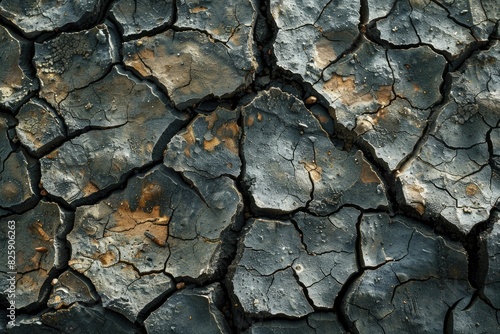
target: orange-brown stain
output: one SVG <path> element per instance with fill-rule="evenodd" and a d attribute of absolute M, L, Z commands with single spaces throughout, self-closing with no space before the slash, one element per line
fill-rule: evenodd
<path fill-rule="evenodd" d="M 92 181 L 89 181 L 83 189 L 84 196 L 87 196 L 96 192 L 100 190 L 99 189 Z"/>
<path fill-rule="evenodd" d="M 466 195 L 469 196 L 475 196 L 479 191 L 480 190 L 477 185 L 473 183 L 470 183 L 466 186 L 465 191 Z"/>
<path fill-rule="evenodd" d="M 204 140 L 203 145 L 204 150 L 211 152 L 222 142 L 216 137 L 214 137 L 210 140 Z"/>
<path fill-rule="evenodd" d="M 314 162 L 308 162 L 302 161 L 301 163 L 307 171 L 314 182 L 318 182 L 321 180 L 322 174 L 322 168 L 319 166 Z"/>
<path fill-rule="evenodd" d="M 108 267 L 117 263 L 118 261 L 118 259 L 116 253 L 110 250 L 108 250 L 108 251 L 98 256 L 98 259 L 101 263 L 103 267 Z"/>
<path fill-rule="evenodd" d="M 166 215 L 160 215 L 160 206 L 154 206 L 150 212 L 146 212 L 139 208 L 134 211 L 131 210 L 128 202 L 124 200 L 113 214 L 112 221 L 108 225 L 107 230 L 113 232 L 126 232 L 133 235 L 142 234 L 146 228 L 153 226 L 161 226 L 166 230 L 165 226 L 169 223 L 170 217 Z M 139 227 L 139 225 L 146 225 L 146 227 Z"/>
<path fill-rule="evenodd" d="M 190 9 L 189 8 L 190 13 L 197 14 L 195 13 L 203 12 L 208 10 L 208 8 L 203 6 L 196 6 L 198 7 L 194 7 Z"/>
<path fill-rule="evenodd" d="M 254 122 L 255 119 L 254 119 L 253 115 L 249 115 L 251 116 L 248 116 L 246 122 L 247 126 L 252 126 Z"/>
<path fill-rule="evenodd" d="M 195 142 L 196 141 L 194 131 L 192 125 L 191 125 L 189 126 L 188 126 L 187 130 L 182 136 L 186 142 L 186 147 L 184 148 L 184 152 L 185 156 L 189 158 L 190 156 L 190 149 L 191 147 Z"/>
<path fill-rule="evenodd" d="M 259 111 L 257 114 L 257 118 L 260 123 L 263 119 L 263 116 Z"/>
<path fill-rule="evenodd" d="M 239 152 L 238 147 L 238 141 L 240 133 L 240 129 L 236 121 L 232 121 L 225 123 L 218 128 L 216 134 L 224 143 L 225 147 L 237 156 Z"/>
<path fill-rule="evenodd" d="M 313 56 L 315 66 L 322 69 L 328 66 L 332 61 L 336 59 L 337 55 L 333 47 L 335 43 L 323 37 L 314 45 L 314 58 Z"/>
<path fill-rule="evenodd" d="M 377 175 L 367 161 L 363 159 L 361 159 L 361 169 L 360 178 L 361 182 L 366 183 L 364 184 L 371 183 L 379 183 L 380 181 L 379 177 Z"/>

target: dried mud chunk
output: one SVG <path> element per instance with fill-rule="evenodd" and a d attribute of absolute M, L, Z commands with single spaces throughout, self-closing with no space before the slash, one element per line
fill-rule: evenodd
<path fill-rule="evenodd" d="M 342 306 L 350 324 L 356 332 L 391 333 L 413 332 L 411 333 L 441 332 L 449 310 L 452 305 L 471 294 L 473 288 L 468 284 L 467 267 L 467 252 L 457 243 L 445 240 L 431 231 L 406 218 L 397 216 L 391 219 L 385 214 L 381 219 L 375 214 L 365 214 L 361 223 L 361 243 L 364 263 L 377 266 L 373 269 L 365 270 L 349 289 Z M 381 254 L 373 256 L 369 250 L 380 247 L 385 259 L 381 259 Z M 399 244 L 405 244 L 405 248 Z"/>
<path fill-rule="evenodd" d="M 392 70 L 393 68 L 395 79 L 394 88 L 396 95 L 407 99 L 411 105 L 417 108 L 425 109 L 430 107 L 441 99 L 440 86 L 443 80 L 442 76 L 446 63 L 444 57 L 435 53 L 427 46 L 405 50 L 388 50 L 388 57 Z"/>
<path fill-rule="evenodd" d="M 357 271 L 356 258 L 356 225 L 360 211 L 348 207 L 332 215 L 322 218 L 300 212 L 291 218 L 293 224 L 288 221 L 277 221 L 257 219 L 251 221 L 242 241 L 239 245 L 236 258 L 229 270 L 229 283 L 231 287 L 233 301 L 241 306 L 245 312 L 254 315 L 283 315 L 291 317 L 299 317 L 310 313 L 313 306 L 327 309 L 331 309 L 342 286 L 350 276 Z M 283 299 L 288 290 L 290 297 Z M 309 297 L 306 301 L 304 293 Z"/>
<path fill-rule="evenodd" d="M 110 30 L 104 25 L 99 25 L 89 30 L 73 33 L 63 33 L 55 38 L 40 44 L 36 43 L 34 60 L 38 77 L 42 83 L 41 87 L 40 96 L 44 98 L 55 108 L 65 99 L 70 92 L 76 89 L 85 87 L 103 77 L 117 58 L 117 51 L 111 41 Z"/>
<path fill-rule="evenodd" d="M 342 286 L 353 273 L 357 271 L 356 256 L 356 225 L 360 212 L 352 208 L 345 208 L 334 214 L 327 217 L 317 217 L 303 213 L 298 214 L 292 217 L 302 234 L 303 243 L 306 251 L 301 253 L 295 260 L 292 267 L 300 283 L 306 288 L 308 297 L 313 303 L 315 307 L 326 308 L 332 308 L 335 300 Z"/>
<path fill-rule="evenodd" d="M 492 221 L 494 224 L 492 230 L 489 232 L 482 232 L 481 237 L 482 242 L 481 245 L 482 251 L 488 259 L 488 264 L 486 268 L 481 268 L 481 271 L 485 271 L 486 276 L 484 284 L 484 294 L 487 299 L 496 310 L 500 309 L 500 255 L 499 257 L 500 250 L 500 246 L 498 243 L 498 239 L 500 236 L 500 228 L 499 221 L 500 223 L 499 213 L 495 211 Z"/>
<path fill-rule="evenodd" d="M 98 305 L 92 306 L 87 306 L 77 303 L 68 308 L 46 313 L 41 316 L 41 323 L 51 327 L 53 332 L 54 328 L 58 330 L 62 333 L 80 333 L 84 334 L 99 333 L 112 333 L 123 334 L 130 333 L 135 334 L 140 332 L 132 323 L 112 312 Z"/>
<path fill-rule="evenodd" d="M 304 319 L 296 320 L 270 320 L 254 323 L 248 331 L 248 334 L 266 334 L 270 333 L 279 334 L 307 334 L 334 333 L 336 334 L 345 333 L 344 329 L 336 317 L 333 313 L 320 312 L 316 312 L 309 315 Z"/>
<path fill-rule="evenodd" d="M 172 138 L 167 147 L 164 162 L 166 166 L 174 168 L 177 172 L 184 172 L 188 171 L 198 173 L 208 177 L 218 177 L 222 175 L 231 175 L 236 177 L 240 174 L 241 164 L 239 156 L 240 126 L 237 124 L 239 116 L 239 111 L 233 111 L 218 107 L 215 111 L 207 115 L 198 115 L 188 126 L 186 130 Z"/>
<path fill-rule="evenodd" d="M 474 225 L 488 218 L 489 212 L 496 202 L 499 195 L 497 190 L 493 187 L 492 172 L 488 162 L 488 152 L 486 144 L 476 145 L 469 149 L 462 149 L 452 150 L 430 136 L 428 141 L 422 149 L 419 157 L 413 161 L 410 167 L 398 176 L 403 197 L 404 203 L 415 209 L 419 215 L 426 217 L 434 217 L 438 215 L 455 226 L 463 233 L 468 233 Z"/>
<path fill-rule="evenodd" d="M 257 210 L 280 212 L 290 212 L 301 207 L 309 207 L 311 211 L 321 214 L 327 214 L 334 211 L 346 203 L 359 205 L 364 208 L 375 208 L 387 206 L 385 189 L 379 177 L 360 151 L 347 153 L 335 147 L 312 114 L 305 107 L 301 101 L 278 89 L 262 92 L 249 104 L 243 107 L 244 125 L 243 156 L 246 163 L 244 181 L 248 185 L 253 203 Z"/>
<path fill-rule="evenodd" d="M 494 137 L 493 127 L 498 125 L 498 106 L 500 87 L 495 80 L 495 67 L 500 57 L 498 42 L 495 42 L 489 50 L 475 53 L 464 65 L 461 71 L 451 74 L 450 100 L 441 107 L 434 127 L 417 157 L 409 162 L 403 171 L 397 175 L 400 198 L 403 204 L 413 208 L 421 216 L 441 219 L 455 226 L 460 232 L 467 234 L 476 224 L 488 219 L 491 209 L 497 205 L 500 194 L 498 179 L 492 167 L 488 139 Z M 492 147 L 493 158 L 496 150 Z"/>
<path fill-rule="evenodd" d="M 476 42 L 476 38 L 470 28 L 474 27 L 474 23 L 470 19 L 470 14 L 463 1 L 455 2 L 450 6 L 451 2 L 445 1 L 441 4 L 428 0 L 405 0 L 396 2 L 390 12 L 383 10 L 370 16 L 371 19 L 381 18 L 376 21 L 376 27 L 381 39 L 395 45 L 413 45 L 421 43 L 430 45 L 437 50 L 445 52 L 450 59 L 456 58 L 469 47 Z M 476 22 L 481 26 L 475 31 L 480 35 L 478 39 L 486 41 L 493 28 L 492 21 L 485 25 L 486 18 L 481 7 L 479 11 L 475 10 L 474 15 L 479 14 L 481 22 Z M 451 18 L 449 11 L 452 7 L 456 15 L 458 9 L 461 14 Z M 448 10 L 442 6 L 449 6 Z M 485 30 L 490 32 L 485 34 Z M 458 22 L 460 20 L 467 22 Z"/>
<path fill-rule="evenodd" d="M 173 18 L 173 0 L 119 0 L 114 3 L 110 11 L 111 14 L 118 23 L 124 37 L 133 37 L 136 35 L 159 28 L 171 22 Z"/>
<path fill-rule="evenodd" d="M 35 190 L 36 184 L 33 168 L 37 162 L 22 152 L 16 152 L 9 155 L 9 156 L 3 163 L 3 168 L 0 174 L 0 207 L 18 211 L 27 208 L 35 202 L 37 197 Z"/>
<path fill-rule="evenodd" d="M 12 120 L 8 118 L 4 118 L 3 115 L 0 118 L 0 171 L 3 171 L 4 162 L 9 156 L 12 152 L 12 148 L 9 137 L 9 128 L 14 124 Z"/>
<path fill-rule="evenodd" d="M 300 237 L 298 232 L 290 222 L 275 221 L 258 219 L 250 221 L 243 240 L 238 246 L 237 256 L 230 270 L 229 277 L 233 301 L 242 307 L 245 313 L 252 315 L 282 315 L 292 317 L 300 317 L 312 313 L 313 309 L 306 299 L 302 288 L 298 283 L 290 266 L 299 255 L 301 251 Z"/>
<path fill-rule="evenodd" d="M 359 1 L 320 1 L 296 0 L 292 1 L 274 0 L 271 3 L 271 13 L 278 27 L 278 31 L 274 46 L 278 66 L 300 76 L 309 83 L 315 83 L 321 76 L 322 71 L 351 46 L 358 34 L 359 15 L 360 5 Z"/>
<path fill-rule="evenodd" d="M 65 308 L 77 302 L 88 304 L 93 304 L 98 302 L 99 298 L 92 285 L 78 274 L 71 271 L 66 271 L 53 281 L 52 280 L 53 289 L 47 304 L 47 306 L 57 309 Z"/>
<path fill-rule="evenodd" d="M 45 153 L 51 146 L 63 140 L 65 136 L 64 129 L 54 110 L 40 100 L 34 99 L 23 105 L 16 116 L 19 122 L 16 128 L 16 133 L 22 143 L 29 149 L 30 153 L 38 157 Z"/>
<path fill-rule="evenodd" d="M 232 181 L 226 178 L 212 179 L 197 179 L 195 175 L 186 175 L 191 178 L 196 191 L 173 173 L 160 166 L 145 174 L 136 176 L 129 181 L 125 189 L 94 205 L 80 207 L 76 210 L 75 227 L 68 237 L 72 247 L 72 256 L 69 263 L 72 268 L 86 275 L 92 282 L 103 299 L 104 306 L 114 309 L 134 321 L 141 310 L 152 301 L 175 288 L 175 284 L 163 271 L 175 277 L 185 277 L 200 283 L 205 281 L 219 268 L 221 259 L 227 255 L 222 245 L 225 230 L 232 228 L 241 206 L 241 200 Z"/>
<path fill-rule="evenodd" d="M 365 114 L 374 113 L 381 107 L 388 106 L 395 97 L 393 91 L 394 80 L 392 71 L 387 59 L 386 51 L 363 37 L 359 48 L 354 52 L 342 58 L 337 62 L 325 69 L 322 80 L 315 83 L 313 87 L 326 98 L 329 104 L 334 110 L 334 117 L 341 127 L 351 130 L 355 128 L 357 116 Z"/>
<path fill-rule="evenodd" d="M 467 304 L 468 300 L 464 299 L 453 308 L 453 333 L 462 334 L 466 334 L 495 333 L 500 331 L 499 311 L 493 308 L 481 299 L 477 298 L 471 305 Z"/>
<path fill-rule="evenodd" d="M 187 289 L 177 292 L 167 299 L 167 301 L 151 314 L 145 321 L 146 330 L 148 334 L 158 334 L 165 333 L 169 334 L 178 333 L 231 333 L 228 323 L 219 309 L 223 304 L 223 292 L 219 284 L 215 283 L 203 288 Z"/>
<path fill-rule="evenodd" d="M 0 71 L 0 106 L 10 110 L 14 110 L 25 101 L 30 93 L 38 89 L 38 84 L 31 72 L 28 62 L 28 42 L 12 34 L 7 28 L 0 26 L 0 39 L 2 46 L 0 53 L 0 58 L 2 61 L 2 71 Z"/>
<path fill-rule="evenodd" d="M 70 132 L 91 127 L 96 127 L 101 129 L 85 133 L 67 142 L 41 159 L 42 181 L 46 190 L 51 194 L 62 198 L 69 203 L 74 203 L 120 181 L 122 177 L 133 169 L 144 165 L 153 160 L 154 149 L 163 134 L 179 127 L 181 122 L 163 95 L 155 90 L 152 85 L 139 81 L 122 69 L 114 68 L 105 78 L 83 89 L 72 92 L 60 106 L 62 116 L 66 119 Z M 87 109 L 88 104 L 93 106 Z"/>
<path fill-rule="evenodd" d="M 211 39 L 222 42 L 226 47 L 227 52 L 230 56 L 236 68 L 245 70 L 250 81 L 253 73 L 257 68 L 254 52 L 255 47 L 253 38 L 254 26 L 257 16 L 255 8 L 256 2 L 249 0 L 177 0 L 177 19 L 175 25 L 178 27 L 201 31 L 207 33 Z"/>
<path fill-rule="evenodd" d="M 412 107 L 406 99 L 396 98 L 389 106 L 381 107 L 376 114 L 366 114 L 357 117 L 355 132 L 358 136 L 358 143 L 363 147 L 370 151 L 384 167 L 391 171 L 395 171 L 404 159 L 412 152 L 414 147 L 422 135 L 427 124 L 426 120 L 430 113 L 429 109 L 423 110 Z"/>
<path fill-rule="evenodd" d="M 33 37 L 43 32 L 50 31 L 56 31 L 61 28 L 72 27 L 80 27 L 96 16 L 101 8 L 102 3 L 100 0 L 68 1 L 56 1 L 52 0 L 48 1 L 26 0 L 3 0 L 0 6 L 0 14 L 21 29 L 28 37 Z"/>
<path fill-rule="evenodd" d="M 176 32 L 169 30 L 164 33 L 149 37 L 144 37 L 136 41 L 124 43 L 125 64 L 136 71 L 144 77 L 155 79 L 165 88 L 169 96 L 176 106 L 181 109 L 201 101 L 210 96 L 220 97 L 227 96 L 248 85 L 254 67 L 240 67 L 228 52 L 226 45 L 220 42 L 210 40 L 206 35 L 196 31 Z"/>
<path fill-rule="evenodd" d="M 70 226 L 69 215 L 56 204 L 41 201 L 35 208 L 21 215 L 15 215 L 3 218 L 1 222 L 2 235 L 0 246 L 3 250 L 2 261 L 7 266 L 8 235 L 9 231 L 15 231 L 16 241 L 16 269 L 2 267 L 2 276 L 9 272 L 17 271 L 16 280 L 16 309 L 32 305 L 44 297 L 45 292 L 40 290 L 54 268 L 61 269 L 66 263 L 67 259 L 65 255 L 67 252 L 64 238 Z M 9 229 L 8 221 L 15 221 L 14 230 Z"/>

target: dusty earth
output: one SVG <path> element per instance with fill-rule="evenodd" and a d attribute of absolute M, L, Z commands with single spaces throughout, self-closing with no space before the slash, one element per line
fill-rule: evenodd
<path fill-rule="evenodd" d="M 10 333 L 303 333 L 500 333 L 500 53 L 499 30 L 500 6 L 496 0 L 101 0 L 1 0 L 0 5 L 0 259 L 0 331 Z M 8 266 L 11 241 L 14 230 L 16 266 Z M 15 327 L 8 325 L 11 301 L 15 301 Z M 7 279 L 17 272 L 14 297 Z"/>

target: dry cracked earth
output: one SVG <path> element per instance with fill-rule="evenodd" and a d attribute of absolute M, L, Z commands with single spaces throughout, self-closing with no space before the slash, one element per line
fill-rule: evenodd
<path fill-rule="evenodd" d="M 0 5 L 0 171 L 1 331 L 9 333 L 387 333 L 500 333 L 500 4 L 495 0 L 91 0 L 71 1 L 1 0 Z M 7 279 L 8 221 L 16 221 L 16 327 L 7 326 Z"/>

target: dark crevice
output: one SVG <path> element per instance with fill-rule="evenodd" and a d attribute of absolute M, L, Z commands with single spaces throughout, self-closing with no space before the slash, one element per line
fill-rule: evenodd
<path fill-rule="evenodd" d="M 350 318 L 346 313 L 346 306 L 348 295 L 349 290 L 355 283 L 364 273 L 363 264 L 361 258 L 362 254 L 361 233 L 360 227 L 363 215 L 360 214 L 357 221 L 356 226 L 357 231 L 355 245 L 356 243 L 356 259 L 358 271 L 350 275 L 344 283 L 341 288 L 334 302 L 334 312 L 336 313 L 340 323 L 347 333 L 352 332 L 356 332 L 355 327 L 355 323 L 352 323 Z"/>

